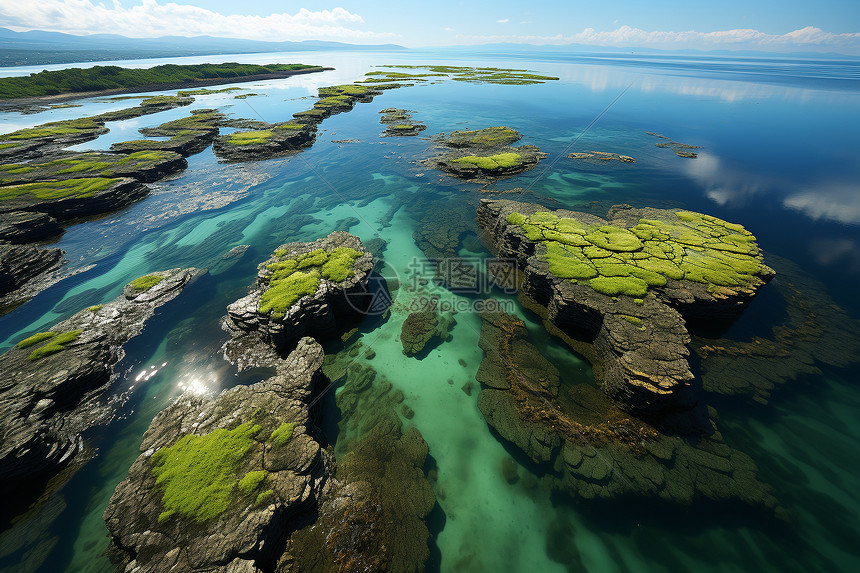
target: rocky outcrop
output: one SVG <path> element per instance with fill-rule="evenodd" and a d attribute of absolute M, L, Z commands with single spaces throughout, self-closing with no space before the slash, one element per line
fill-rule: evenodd
<path fill-rule="evenodd" d="M 725 445 L 713 421 L 707 420 L 705 433 L 689 437 L 664 433 L 648 423 L 620 409 L 603 394 L 588 383 L 561 385 L 557 370 L 530 341 L 525 324 L 516 317 L 501 313 L 484 313 L 479 345 L 486 353 L 476 376 L 483 388 L 478 398 L 478 407 L 489 424 L 536 462 L 550 464 L 554 471 L 549 478 L 554 487 L 579 498 L 613 498 L 625 496 L 653 497 L 686 505 L 698 498 L 717 500 L 739 500 L 748 504 L 780 511 L 769 486 L 759 480 L 756 467 L 750 457 Z"/>
<path fill-rule="evenodd" d="M 242 367 L 242 356 L 247 348 L 260 348 L 259 340 L 264 343 L 262 347 L 286 352 L 302 336 L 323 338 L 332 336 L 348 322 L 360 317 L 373 300 L 368 290 L 368 281 L 373 265 L 372 256 L 357 237 L 343 231 L 336 231 L 324 238 L 311 242 L 296 242 L 283 245 L 274 251 L 272 257 L 259 265 L 257 280 L 248 295 L 228 306 L 228 315 L 223 326 L 234 335 L 224 348 L 228 358 Z"/>
<path fill-rule="evenodd" d="M 544 318 L 549 328 L 591 361 L 600 387 L 624 409 L 644 413 L 659 413 L 692 407 L 694 399 L 688 391 L 693 376 L 688 363 L 689 326 L 699 321 L 731 321 L 774 274 L 765 264 L 754 237 L 741 226 L 691 212 L 617 206 L 610 211 L 607 220 L 588 214 L 561 210 L 550 212 L 538 205 L 505 201 L 482 200 L 477 220 L 491 246 L 500 257 L 515 259 L 522 276 L 520 299 Z"/>
<path fill-rule="evenodd" d="M 148 188 L 137 180 L 129 178 L 81 178 L 59 182 L 47 181 L 3 188 L 4 193 L 16 195 L 0 201 L 0 212 L 26 211 L 44 213 L 60 221 L 92 216 L 119 209 L 146 196 L 149 192 Z"/>
<path fill-rule="evenodd" d="M 510 144 L 520 139 L 521 135 L 514 130 L 506 127 L 492 127 L 479 130 L 470 130 L 456 131 L 446 136 L 440 137 L 440 143 L 449 149 L 444 153 L 430 160 L 432 166 L 460 179 L 477 179 L 492 181 L 511 176 L 533 169 L 545 155 L 536 146 L 528 145 L 512 148 Z"/>
<path fill-rule="evenodd" d="M 411 111 L 394 108 L 387 108 L 380 111 L 380 123 L 386 126 L 384 131 L 380 136 L 387 137 L 393 137 L 414 136 L 427 128 L 425 124 L 413 120 Z"/>
<path fill-rule="evenodd" d="M 86 309 L 53 326 L 51 330 L 25 339 L 0 357 L 0 368 L 5 374 L 0 386 L 0 477 L 10 491 L 56 472 L 69 463 L 83 448 L 81 432 L 104 421 L 110 414 L 99 399 L 117 377 L 112 368 L 124 357 L 123 345 L 142 330 L 144 324 L 156 309 L 174 298 L 201 272 L 196 269 L 174 269 L 149 275 L 130 284 L 122 295 L 110 303 Z"/>
<path fill-rule="evenodd" d="M 413 299 L 412 305 L 423 308 L 410 313 L 404 321 L 401 329 L 400 338 L 404 356 L 414 356 L 422 354 L 429 343 L 435 338 L 441 341 L 449 341 L 451 337 L 450 330 L 455 323 L 455 319 L 449 313 L 443 314 L 438 311 L 436 300 L 430 297 L 419 295 Z"/>
<path fill-rule="evenodd" d="M 56 269 L 62 264 L 64 252 L 59 249 L 44 249 L 29 245 L 13 245 L 0 243 L 0 297 L 16 291 L 28 282 L 43 274 Z"/>
<path fill-rule="evenodd" d="M 62 228 L 54 218 L 43 213 L 23 211 L 11 211 L 0 214 L 0 241 L 5 241 L 12 244 L 21 244 L 35 242 L 49 237 L 56 236 L 62 233 Z"/>
<path fill-rule="evenodd" d="M 130 469 L 128 478 L 118 485 L 104 514 L 112 544 L 111 556 L 129 572 L 208 571 L 272 571 L 293 531 L 313 519 L 320 495 L 334 467 L 332 456 L 322 448 L 316 427 L 309 421 L 309 403 L 321 380 L 322 348 L 310 338 L 303 338 L 287 358 L 279 363 L 276 375 L 259 383 L 227 390 L 212 401 L 186 395 L 160 413 L 152 422 L 140 447 L 141 454 Z M 194 473 L 190 467 L 196 463 L 207 464 L 207 471 Z M 196 495 L 196 503 L 186 503 Z"/>

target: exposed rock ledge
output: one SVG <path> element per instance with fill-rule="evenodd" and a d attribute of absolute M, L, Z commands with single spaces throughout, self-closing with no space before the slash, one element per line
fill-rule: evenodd
<path fill-rule="evenodd" d="M 248 355 L 252 353 L 259 364 L 275 364 L 276 356 L 272 351 L 288 351 L 297 340 L 304 336 L 319 338 L 329 337 L 345 323 L 359 317 L 372 299 L 367 284 L 373 265 L 372 256 L 362 244 L 359 238 L 344 231 L 336 231 L 324 238 L 311 242 L 296 242 L 283 245 L 274 251 L 272 257 L 260 264 L 257 281 L 252 285 L 250 294 L 228 306 L 228 315 L 223 326 L 234 335 L 224 348 L 227 358 L 241 369 L 248 363 Z"/>
<path fill-rule="evenodd" d="M 190 282 L 205 271 L 190 268 L 169 270 L 148 275 L 162 279 L 145 290 L 127 286 L 123 294 L 112 302 L 83 310 L 68 319 L 53 326 L 50 331 L 24 340 L 0 357 L 0 369 L 4 374 L 0 384 L 0 478 L 9 492 L 50 476 L 69 463 L 82 449 L 81 432 L 101 422 L 110 414 L 98 399 L 117 377 L 112 368 L 124 357 L 123 345 L 142 330 L 144 324 L 160 306 L 175 298 Z"/>
<path fill-rule="evenodd" d="M 687 321 L 730 321 L 774 274 L 765 264 L 754 237 L 741 226 L 691 212 L 617 206 L 610 210 L 608 221 L 589 214 L 561 210 L 550 212 L 539 205 L 502 200 L 482 200 L 476 218 L 488 241 L 500 257 L 515 259 L 522 274 L 521 300 L 538 312 L 555 332 L 592 362 L 597 382 L 623 409 L 648 413 L 691 407 L 694 401 L 687 390 L 693 377 L 687 360 L 689 337 Z"/>

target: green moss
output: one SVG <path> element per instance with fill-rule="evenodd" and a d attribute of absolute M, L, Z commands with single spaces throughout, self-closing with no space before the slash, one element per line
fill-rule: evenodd
<path fill-rule="evenodd" d="M 104 305 L 99 304 L 101 305 L 96 305 L 88 307 L 87 310 L 91 312 L 96 312 L 100 310 Z"/>
<path fill-rule="evenodd" d="M 273 490 L 269 489 L 264 491 L 257 495 L 255 502 L 255 505 L 260 505 L 272 497 L 274 493 Z"/>
<path fill-rule="evenodd" d="M 486 171 L 493 171 L 505 168 L 513 167 L 522 163 L 520 154 L 511 152 L 502 153 L 486 156 L 479 156 L 471 155 L 452 160 L 453 163 L 465 164 L 472 165 Z"/>
<path fill-rule="evenodd" d="M 506 221 L 509 223 L 517 225 L 522 226 L 526 219 L 525 215 L 520 213 L 514 212 L 507 216 Z"/>
<path fill-rule="evenodd" d="M 247 473 L 245 475 L 238 483 L 239 490 L 245 495 L 248 496 L 252 495 L 256 489 L 260 486 L 267 476 L 268 476 L 269 472 L 264 470 L 255 470 Z"/>
<path fill-rule="evenodd" d="M 275 317 L 280 317 L 303 296 L 315 294 L 320 284 L 320 274 L 318 269 L 312 268 L 307 272 L 295 271 L 282 278 L 270 281 L 270 286 L 262 295 L 259 309 L 260 313 L 270 313 Z"/>
<path fill-rule="evenodd" d="M 16 344 L 16 347 L 20 349 L 24 349 L 54 337 L 58 334 L 50 331 L 48 332 L 40 332 L 22 340 Z"/>
<path fill-rule="evenodd" d="M 288 442 L 292 435 L 295 424 L 286 422 L 281 424 L 278 428 L 273 431 L 269 439 L 275 446 L 281 446 Z"/>
<path fill-rule="evenodd" d="M 634 325 L 639 326 L 642 324 L 642 320 L 640 318 L 632 316 L 626 315 L 622 315 L 622 318 Z"/>
<path fill-rule="evenodd" d="M 320 266 L 328 261 L 328 255 L 324 249 L 320 248 L 300 256 L 295 261 L 295 268 L 300 269 L 306 268 L 312 266 Z"/>
<path fill-rule="evenodd" d="M 0 200 L 8 200 L 30 195 L 39 200 L 58 200 L 68 198 L 91 198 L 97 193 L 108 189 L 119 181 L 119 179 L 109 178 L 83 178 L 81 179 L 70 179 L 62 181 L 48 181 L 9 186 L 0 188 Z"/>
<path fill-rule="evenodd" d="M 244 457 L 254 443 L 254 437 L 261 428 L 249 421 L 231 430 L 217 429 L 207 435 L 199 436 L 190 434 L 183 437 L 171 446 L 160 449 L 151 456 L 152 470 L 157 486 L 162 493 L 162 503 L 166 511 L 159 516 L 159 521 L 167 520 L 175 513 L 201 523 L 218 516 L 226 510 L 234 496 L 234 491 L 239 481 L 237 473 Z"/>
<path fill-rule="evenodd" d="M 644 295 L 647 291 L 648 285 L 644 280 L 634 277 L 601 277 L 592 278 L 589 282 L 590 286 L 596 291 L 611 296 L 622 294 L 635 297 Z"/>
<path fill-rule="evenodd" d="M 508 215 L 508 222 L 520 226 L 529 240 L 544 242 L 547 250 L 545 255 L 551 274 L 577 282 L 587 278 L 594 289 L 607 295 L 630 294 L 643 297 L 647 289 L 664 286 L 668 280 L 688 280 L 706 284 L 713 293 L 717 288 L 742 286 L 750 283 L 761 269 L 755 238 L 741 226 L 728 223 L 712 216 L 685 211 L 676 212 L 677 220 L 642 219 L 631 230 L 611 225 L 586 225 L 574 219 L 558 218 L 554 213 L 542 211 L 527 217 L 519 213 Z"/>
<path fill-rule="evenodd" d="M 639 298 L 635 298 L 634 301 L 634 303 L 640 306 L 644 305 L 644 299 Z"/>
<path fill-rule="evenodd" d="M 257 131 L 253 131 L 239 132 L 231 134 L 228 139 L 228 143 L 239 146 L 254 145 L 262 145 L 269 142 L 273 135 L 273 130 L 259 130 Z"/>
<path fill-rule="evenodd" d="M 356 259 L 363 255 L 360 251 L 347 247 L 337 247 L 329 254 L 328 261 L 322 265 L 321 273 L 323 277 L 335 282 L 340 282 L 344 280 L 353 273 L 352 267 Z"/>
<path fill-rule="evenodd" d="M 42 358 L 65 350 L 65 345 L 77 340 L 83 330 L 74 330 L 43 339 L 51 341 L 49 343 L 32 351 L 28 357 L 29 360 L 34 361 Z"/>
<path fill-rule="evenodd" d="M 145 275 L 134 280 L 129 283 L 130 286 L 137 291 L 147 291 L 156 285 L 163 281 L 163 277 L 156 275 Z"/>

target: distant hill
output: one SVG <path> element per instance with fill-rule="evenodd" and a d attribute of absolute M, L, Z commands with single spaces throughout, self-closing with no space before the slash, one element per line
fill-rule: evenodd
<path fill-rule="evenodd" d="M 271 42 L 203 36 L 192 37 L 170 36 L 155 38 L 130 38 L 118 35 L 106 34 L 80 36 L 56 32 L 37 31 L 18 32 L 0 27 L 0 67 L 94 61 L 106 61 L 128 59 L 240 53 L 285 52 L 328 50 L 398 51 L 407 49 L 395 44 L 363 45 L 323 41 Z"/>

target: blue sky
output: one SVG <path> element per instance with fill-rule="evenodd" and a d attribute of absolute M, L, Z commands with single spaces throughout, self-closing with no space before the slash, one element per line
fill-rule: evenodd
<path fill-rule="evenodd" d="M 819 0 L 813 3 L 787 0 L 723 0 L 708 2 L 664 0 L 567 1 L 535 2 L 496 0 L 492 3 L 439 0 L 418 3 L 335 0 L 333 4 L 276 1 L 176 0 L 0 0 L 0 25 L 18 30 L 39 29 L 79 34 L 98 33 L 117 33 L 129 36 L 208 35 L 269 40 L 325 39 L 357 43 L 395 43 L 411 47 L 509 42 L 540 44 L 578 43 L 596 46 L 649 47 L 664 49 L 755 49 L 771 51 L 833 51 L 860 55 L 860 0 Z"/>

